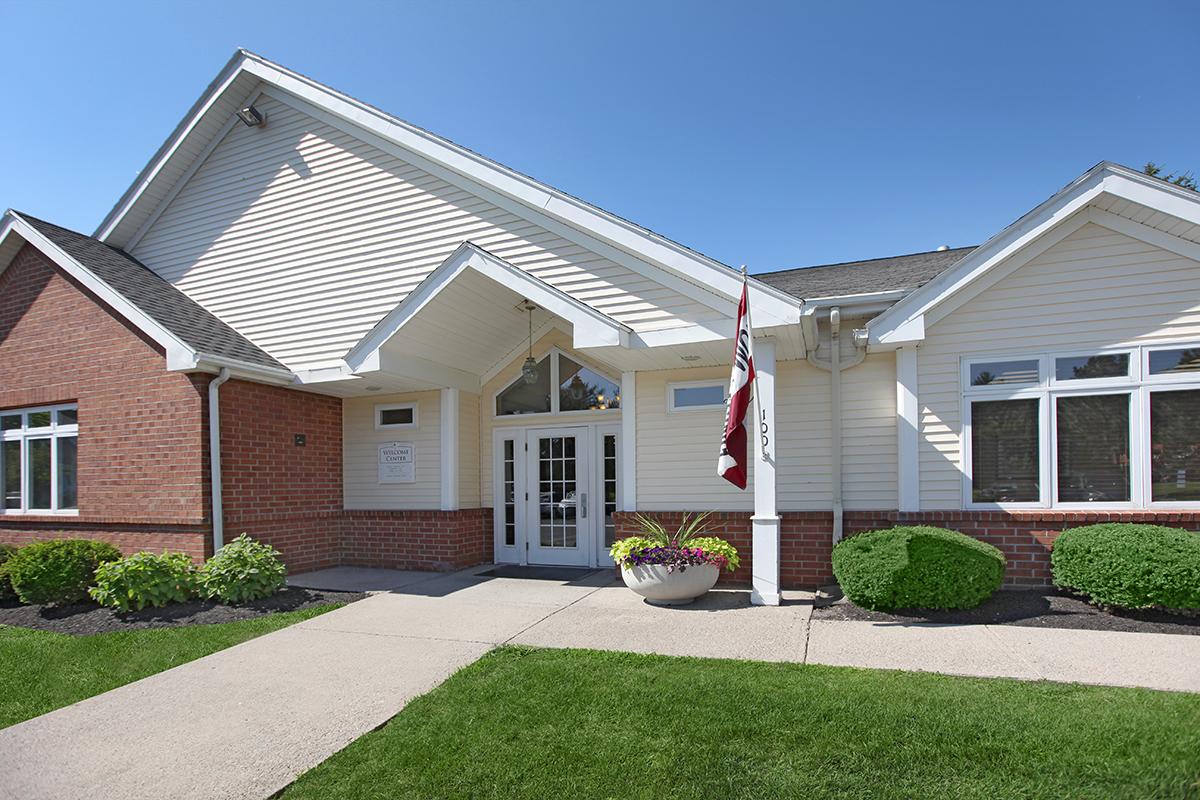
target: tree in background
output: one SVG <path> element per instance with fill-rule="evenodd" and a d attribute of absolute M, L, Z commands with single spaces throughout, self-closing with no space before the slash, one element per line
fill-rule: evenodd
<path fill-rule="evenodd" d="M 1189 190 L 1198 191 L 1198 186 L 1191 173 L 1182 173 L 1178 175 L 1170 174 L 1163 175 L 1161 167 L 1152 162 L 1148 162 L 1143 169 L 1144 174 L 1161 179 L 1173 184 Z"/>

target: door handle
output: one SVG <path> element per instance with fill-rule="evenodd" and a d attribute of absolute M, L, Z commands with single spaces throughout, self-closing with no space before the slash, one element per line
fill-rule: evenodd
<path fill-rule="evenodd" d="M 588 517 L 587 506 L 587 494 L 583 492 L 580 496 L 580 516 L 584 518 Z"/>

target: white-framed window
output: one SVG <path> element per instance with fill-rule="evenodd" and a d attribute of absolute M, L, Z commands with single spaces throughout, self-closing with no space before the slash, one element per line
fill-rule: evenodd
<path fill-rule="evenodd" d="M 418 427 L 418 404 L 414 402 L 402 402 L 404 403 L 376 404 L 374 408 L 375 430 L 386 430 Z"/>
<path fill-rule="evenodd" d="M 723 410 L 728 396 L 728 381 L 718 380 L 675 382 L 668 383 L 667 390 L 668 411 L 673 413 L 716 409 Z"/>
<path fill-rule="evenodd" d="M 975 357 L 962 359 L 963 413 L 964 503 L 967 508 L 1011 508 L 1116 509 L 1174 507 L 1200 507 L 1200 345 L 1186 343 L 1066 352 Z"/>
<path fill-rule="evenodd" d="M 493 410 L 495 416 L 580 414 L 619 409 L 621 404 L 621 388 L 618 380 L 586 365 L 556 348 L 552 348 L 536 364 L 536 379 L 529 383 L 522 374 L 495 394 Z"/>
<path fill-rule="evenodd" d="M 76 404 L 0 410 L 0 495 L 3 514 L 78 514 L 77 456 L 78 412 Z"/>

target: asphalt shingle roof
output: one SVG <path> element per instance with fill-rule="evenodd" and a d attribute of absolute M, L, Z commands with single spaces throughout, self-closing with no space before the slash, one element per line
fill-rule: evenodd
<path fill-rule="evenodd" d="M 27 223 L 119 293 L 132 304 L 199 353 L 232 359 L 258 366 L 286 369 L 282 364 L 133 257 L 94 238 L 18 212 Z"/>
<path fill-rule="evenodd" d="M 871 293 L 895 290 L 913 290 L 928 282 L 972 251 L 975 247 L 962 247 L 953 249 L 784 270 L 754 275 L 757 279 L 802 299 L 809 300 L 818 298 Z"/>

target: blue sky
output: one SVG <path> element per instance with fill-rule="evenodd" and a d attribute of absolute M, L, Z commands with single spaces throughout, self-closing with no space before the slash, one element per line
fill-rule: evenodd
<path fill-rule="evenodd" d="M 753 272 L 979 243 L 1102 159 L 1140 166 L 1149 160 L 1200 173 L 1194 34 L 1200 27 L 1200 4 L 1193 2 L 814 3 L 508 2 L 65 3 L 0 1 L 5 37 L 7 107 L 0 130 L 0 207 L 10 206 L 89 233 L 237 47 L 245 47 L 728 263 L 747 263 Z"/>

